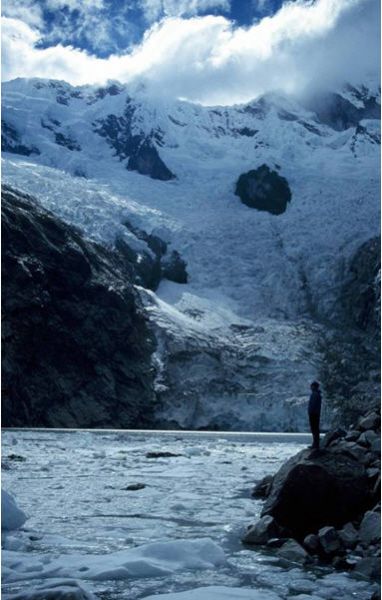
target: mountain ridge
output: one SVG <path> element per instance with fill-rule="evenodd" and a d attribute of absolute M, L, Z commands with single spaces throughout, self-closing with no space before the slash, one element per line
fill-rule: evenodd
<path fill-rule="evenodd" d="M 379 122 L 374 118 L 360 118 L 359 123 L 340 130 L 318 121 L 313 112 L 290 99 L 273 94 L 243 106 L 208 108 L 183 102 L 149 101 L 142 91 L 140 98 L 126 102 L 127 91 L 101 95 L 93 104 L 85 105 L 83 98 L 72 97 L 67 104 L 57 101 L 57 88 L 48 86 L 49 98 L 25 80 L 5 85 L 3 119 L 20 133 L 20 144 L 35 146 L 41 154 L 25 156 L 4 152 L 3 169 L 5 182 L 35 195 L 42 204 L 66 221 L 81 228 L 86 237 L 112 247 L 120 237 L 142 253 L 148 247 L 123 225 L 125 221 L 167 242 L 170 252 L 175 248 L 187 265 L 187 285 L 161 281 L 157 292 L 140 291 L 158 343 L 155 359 L 157 367 L 157 421 L 164 427 L 168 424 L 191 428 L 228 427 L 243 429 L 300 429 L 304 427 L 306 390 L 311 379 L 318 377 L 324 357 L 320 345 L 325 333 L 339 327 L 339 296 L 355 254 L 364 243 L 379 234 Z M 239 176 L 264 165 L 287 180 L 292 196 L 283 214 L 274 215 L 245 206 L 234 193 Z M 149 140 L 161 161 L 175 177 L 163 181 L 127 169 L 131 155 L 116 156 L 120 139 L 120 129 L 108 141 L 92 129 L 94 121 L 105 122 L 109 114 L 120 120 L 127 108 L 133 113 L 120 124 L 128 139 L 143 136 L 138 145 Z M 349 89 L 343 92 L 352 106 L 350 114 L 363 116 L 362 99 Z M 82 150 L 70 149 L 56 141 L 58 133 L 79 145 Z M 366 99 L 375 92 L 363 92 Z M 339 104 L 346 113 L 346 101 Z M 341 123 L 349 121 L 345 113 Z"/>

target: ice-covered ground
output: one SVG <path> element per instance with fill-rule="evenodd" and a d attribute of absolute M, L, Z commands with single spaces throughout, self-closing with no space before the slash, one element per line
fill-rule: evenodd
<path fill-rule="evenodd" d="M 375 586 L 341 573 L 315 569 L 305 570 L 298 565 L 279 562 L 274 555 L 242 547 L 239 541 L 247 526 L 258 517 L 262 502 L 251 499 L 250 492 L 255 480 L 275 471 L 283 461 L 306 445 L 309 438 L 304 435 L 282 434 L 223 434 L 174 432 L 64 431 L 4 431 L 2 438 L 3 475 L 1 486 L 16 498 L 17 505 L 29 519 L 17 529 L 3 532 L 2 551 L 3 578 L 2 591 L 4 599 L 65 599 L 135 600 L 154 597 L 160 600 L 256 600 L 349 600 L 369 600 Z M 166 458 L 151 458 L 146 454 L 158 451 L 180 455 Z"/>

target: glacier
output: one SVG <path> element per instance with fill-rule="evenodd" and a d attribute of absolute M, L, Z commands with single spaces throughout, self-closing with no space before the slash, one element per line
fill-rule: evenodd
<path fill-rule="evenodd" d="M 134 89 L 114 83 L 102 88 L 91 86 L 73 87 L 64 82 L 21 78 L 3 85 L 3 131 L 5 138 L 2 166 L 4 182 L 34 195 L 43 206 L 82 230 L 88 238 L 112 247 L 120 237 L 139 251 L 148 247 L 123 225 L 126 221 L 163 239 L 171 249 L 176 249 L 187 263 L 188 284 L 179 284 L 163 280 L 156 291 L 139 289 L 158 342 L 152 362 L 156 368 L 157 422 L 162 427 L 295 431 L 306 429 L 306 403 L 310 380 L 319 377 L 322 360 L 322 340 L 327 330 L 337 325 L 339 295 L 355 252 L 364 242 L 379 234 L 379 91 L 361 86 L 344 88 L 331 94 L 331 112 L 319 110 L 309 101 L 272 93 L 243 106 L 211 107 L 150 97 L 143 87 Z M 247 207 L 235 195 L 235 184 L 241 174 L 265 164 L 287 179 L 293 196 L 284 214 L 274 215 Z M 157 176 L 162 163 L 172 175 L 170 179 Z"/>

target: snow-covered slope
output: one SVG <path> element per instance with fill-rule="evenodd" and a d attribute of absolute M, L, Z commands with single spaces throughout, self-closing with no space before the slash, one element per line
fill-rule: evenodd
<path fill-rule="evenodd" d="M 129 235 L 122 223 L 127 220 L 167 241 L 187 261 L 188 285 L 162 282 L 156 294 L 141 290 L 158 337 L 158 350 L 154 358 L 158 371 L 158 422 L 177 423 L 185 427 L 217 427 L 249 429 L 291 429 L 305 426 L 305 399 L 310 378 L 318 376 L 321 358 L 320 341 L 323 330 L 335 323 L 338 297 L 352 255 L 362 243 L 379 232 L 379 143 L 378 100 L 375 92 L 362 88 L 350 88 L 318 99 L 301 102 L 272 93 L 247 105 L 208 108 L 184 102 L 150 98 L 144 89 L 132 90 L 115 83 L 101 90 L 91 87 L 74 88 L 65 83 L 31 79 L 6 83 L 3 92 L 3 180 L 37 196 L 42 204 L 83 229 L 89 237 L 112 245 L 117 235 Z M 282 175 L 288 182 L 293 196 L 284 214 L 274 215 L 244 206 L 234 192 L 239 175 L 264 164 Z"/>

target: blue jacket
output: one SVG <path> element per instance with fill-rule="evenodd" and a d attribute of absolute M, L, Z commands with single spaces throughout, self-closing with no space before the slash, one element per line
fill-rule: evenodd
<path fill-rule="evenodd" d="M 321 392 L 318 390 L 313 390 L 310 396 L 308 408 L 308 412 L 309 414 L 320 415 L 321 407 Z"/>

